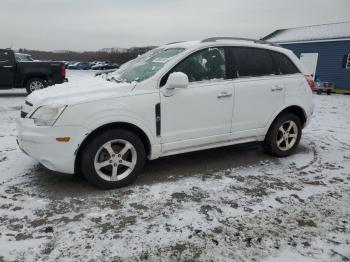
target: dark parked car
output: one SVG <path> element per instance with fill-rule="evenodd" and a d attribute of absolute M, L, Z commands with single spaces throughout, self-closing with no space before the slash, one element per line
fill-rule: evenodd
<path fill-rule="evenodd" d="M 28 94 L 36 90 L 44 88 L 50 85 L 63 83 L 63 82 L 67 81 L 66 76 L 65 68 L 64 64 L 59 62 L 27 61 L 21 61 L 21 59 L 16 58 L 14 52 L 9 49 L 0 49 L 0 89 L 22 88 L 26 88 Z"/>
<path fill-rule="evenodd" d="M 68 69 L 68 66 L 72 65 L 78 62 L 75 61 L 68 61 L 63 64 L 65 64 L 65 68 Z"/>
<path fill-rule="evenodd" d="M 77 62 L 77 63 L 69 65 L 68 64 L 68 69 L 84 70 L 88 70 L 92 68 L 91 67 L 90 63 L 86 62 Z"/>

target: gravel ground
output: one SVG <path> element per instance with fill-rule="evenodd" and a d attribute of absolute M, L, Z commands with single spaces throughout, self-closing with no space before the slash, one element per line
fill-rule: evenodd
<path fill-rule="evenodd" d="M 15 119 L 19 116 L 20 107 L 26 97 L 22 90 L 0 91 L 0 261 L 312 261 L 350 261 L 350 95 L 314 96 L 315 112 L 311 125 L 304 130 L 303 137 L 295 155 L 282 159 L 273 158 L 265 154 L 258 144 L 234 146 L 168 157 L 148 162 L 144 172 L 134 184 L 126 188 L 109 191 L 102 191 L 90 186 L 81 178 L 49 171 L 22 153 L 17 147 Z M 83 77 L 91 77 L 91 72 L 69 72 L 71 81 L 77 81 Z"/>

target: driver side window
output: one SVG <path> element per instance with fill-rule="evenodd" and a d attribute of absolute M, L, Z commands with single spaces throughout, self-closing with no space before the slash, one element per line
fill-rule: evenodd
<path fill-rule="evenodd" d="M 220 79 L 225 79 L 226 73 L 225 59 L 225 55 L 224 48 L 208 48 L 195 53 L 188 57 L 173 68 L 172 72 L 181 72 L 185 73 L 188 77 L 190 82 L 196 82 L 209 80 Z"/>

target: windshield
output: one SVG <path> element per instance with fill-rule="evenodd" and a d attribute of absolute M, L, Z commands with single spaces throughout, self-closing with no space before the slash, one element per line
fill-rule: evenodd
<path fill-rule="evenodd" d="M 157 48 L 148 52 L 125 64 L 119 69 L 112 73 L 106 78 L 109 80 L 113 80 L 119 82 L 128 82 L 130 83 L 135 81 L 140 82 L 145 80 L 151 77 L 159 71 L 168 62 L 176 56 L 185 50 L 184 48 L 171 48 L 167 49 Z"/>

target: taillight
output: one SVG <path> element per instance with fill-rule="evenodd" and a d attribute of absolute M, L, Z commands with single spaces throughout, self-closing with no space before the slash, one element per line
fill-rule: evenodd
<path fill-rule="evenodd" d="M 60 74 L 64 79 L 66 76 L 66 72 L 65 65 L 61 65 L 60 70 Z"/>
<path fill-rule="evenodd" d="M 310 75 L 305 75 L 305 79 L 307 80 L 308 84 L 312 91 L 314 91 L 316 89 L 316 85 L 314 80 L 312 76 Z"/>

